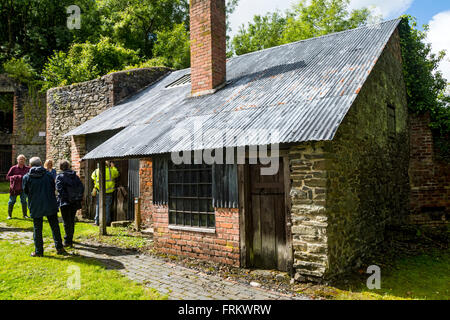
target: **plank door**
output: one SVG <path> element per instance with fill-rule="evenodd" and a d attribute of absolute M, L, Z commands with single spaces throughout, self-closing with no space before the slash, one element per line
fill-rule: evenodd
<path fill-rule="evenodd" d="M 286 227 L 285 192 L 283 163 L 280 160 L 280 167 L 277 175 L 267 176 L 261 175 L 261 171 L 262 165 L 250 165 L 250 188 L 249 201 L 252 203 L 248 207 L 250 212 L 249 231 L 249 262 L 251 267 L 265 269 L 275 269 L 287 272 Z"/>

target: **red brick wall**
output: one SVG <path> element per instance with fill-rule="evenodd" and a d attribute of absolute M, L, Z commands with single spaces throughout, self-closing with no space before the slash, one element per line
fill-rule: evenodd
<path fill-rule="evenodd" d="M 84 168 L 85 162 L 81 162 L 81 159 L 85 156 L 86 152 L 85 136 L 77 136 L 71 138 L 70 150 L 71 154 L 71 159 L 67 159 L 71 161 L 72 168 L 80 177 L 83 182 L 84 180 Z"/>
<path fill-rule="evenodd" d="M 152 163 L 151 159 L 142 159 L 140 166 L 140 182 L 141 214 L 143 223 L 154 228 L 154 241 L 155 249 L 166 254 L 185 256 L 208 260 L 236 266 L 240 266 L 239 231 L 239 213 L 238 209 L 216 209 L 216 232 L 212 234 L 190 231 L 173 230 L 169 229 L 168 206 L 163 206 L 153 205 L 152 198 L 153 179 L 152 178 Z"/>
<path fill-rule="evenodd" d="M 225 0 L 191 0 L 190 14 L 191 32 L 191 72 L 192 94 L 195 95 L 215 88 L 225 82 L 226 78 L 226 27 Z"/>
<path fill-rule="evenodd" d="M 429 127 L 430 118 L 428 113 L 423 115 L 411 115 L 410 120 L 411 139 L 410 156 L 410 167 L 409 171 L 411 191 L 410 197 L 411 213 L 411 222 L 415 224 L 438 225 L 444 224 L 448 222 L 450 211 L 450 164 L 436 159 L 434 150 L 432 133 Z"/>
<path fill-rule="evenodd" d="M 227 264 L 235 266 L 240 266 L 239 231 L 239 213 L 238 209 L 216 209 L 216 232 L 212 234 L 189 231 L 171 230 L 168 225 L 168 206 L 154 206 L 153 214 L 154 240 L 155 248 L 159 251 L 168 254 L 185 256 Z"/>
<path fill-rule="evenodd" d="M 145 159 L 140 161 L 140 169 L 139 173 L 140 183 L 140 194 L 141 202 L 140 207 L 142 224 L 149 227 L 153 227 L 152 213 L 153 209 L 152 200 L 153 202 L 153 195 L 152 191 L 153 186 L 152 167 L 152 159 Z"/>

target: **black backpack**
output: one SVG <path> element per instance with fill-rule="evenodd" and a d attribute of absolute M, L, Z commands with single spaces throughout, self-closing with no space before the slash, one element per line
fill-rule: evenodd
<path fill-rule="evenodd" d="M 67 184 L 67 192 L 68 200 L 70 203 L 74 203 L 81 202 L 83 199 L 84 187 L 80 179 L 76 176 L 71 179 L 70 183 Z"/>

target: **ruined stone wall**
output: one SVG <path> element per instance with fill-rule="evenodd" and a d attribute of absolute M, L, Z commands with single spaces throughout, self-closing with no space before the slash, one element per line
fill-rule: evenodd
<path fill-rule="evenodd" d="M 145 68 L 118 72 L 107 75 L 99 79 L 63 87 L 50 89 L 47 93 L 47 150 L 48 156 L 56 161 L 63 159 L 70 159 L 71 137 L 63 137 L 66 133 L 98 115 L 109 108 L 119 103 L 124 99 L 134 94 L 158 80 L 170 70 L 166 68 Z"/>
<path fill-rule="evenodd" d="M 24 84 L 12 79 L 6 75 L 0 75 L 0 93 L 14 93 L 13 110 L 13 132 L 10 134 L 1 134 L 1 140 L 2 144 L 12 145 L 12 160 L 14 164 L 18 154 L 24 154 L 29 159 L 34 156 L 38 156 L 45 161 L 46 155 L 46 149 L 45 145 L 46 141 L 45 133 L 46 123 L 46 102 L 45 95 L 41 94 Z"/>
<path fill-rule="evenodd" d="M 379 244 L 383 241 L 386 227 L 404 223 L 408 215 L 409 187 L 408 169 L 409 163 L 409 146 L 408 113 L 405 88 L 403 78 L 398 34 L 395 33 L 383 53 L 338 130 L 333 141 L 303 144 L 290 149 L 290 157 L 292 184 L 291 196 L 292 200 L 291 218 L 293 223 L 294 268 L 299 276 L 310 280 L 335 276 L 358 267 L 376 253 Z M 389 130 L 388 119 L 388 105 L 395 106 L 395 130 Z"/>

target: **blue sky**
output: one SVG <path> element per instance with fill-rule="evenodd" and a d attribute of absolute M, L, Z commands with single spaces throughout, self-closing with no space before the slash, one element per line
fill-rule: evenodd
<path fill-rule="evenodd" d="M 367 7 L 371 8 L 373 12 L 381 16 L 386 20 L 396 18 L 403 14 L 409 14 L 416 17 L 419 25 L 430 24 L 430 30 L 428 40 L 432 45 L 434 51 L 447 50 L 448 54 L 447 59 L 441 65 L 441 70 L 446 78 L 450 81 L 450 0 L 351 0 L 350 7 L 355 8 Z M 240 25 L 245 24 L 252 20 L 254 14 L 263 14 L 277 10 L 284 11 L 292 6 L 292 4 L 298 2 L 298 0 L 240 0 L 239 5 L 231 18 L 232 35 L 238 32 Z"/>

